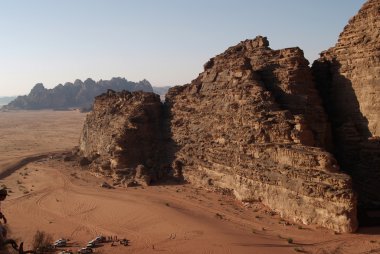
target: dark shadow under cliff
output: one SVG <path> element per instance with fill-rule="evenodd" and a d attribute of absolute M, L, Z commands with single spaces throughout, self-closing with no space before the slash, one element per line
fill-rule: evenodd
<path fill-rule="evenodd" d="M 325 108 L 332 126 L 333 146 L 333 151 L 343 171 L 347 172 L 352 177 L 355 191 L 358 193 L 358 207 L 360 226 L 368 225 L 372 226 L 376 225 L 380 225 L 380 214 L 372 211 L 380 211 L 380 193 L 378 185 L 380 178 L 380 141 L 373 137 L 368 126 L 368 120 L 363 114 L 360 109 L 360 105 L 351 81 L 344 76 L 340 74 L 341 64 L 336 60 L 330 61 L 315 61 L 312 67 L 313 74 Z"/>

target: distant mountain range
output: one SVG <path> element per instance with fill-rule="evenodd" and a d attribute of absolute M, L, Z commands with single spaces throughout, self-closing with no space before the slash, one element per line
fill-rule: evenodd
<path fill-rule="evenodd" d="M 124 78 L 113 78 L 110 80 L 101 80 L 97 82 L 91 79 L 86 79 L 83 83 L 81 80 L 77 80 L 73 83 L 69 82 L 62 85 L 61 83 L 52 89 L 46 89 L 43 84 L 40 83 L 35 85 L 28 95 L 23 96 L 19 96 L 2 108 L 9 109 L 56 109 L 79 108 L 90 109 L 95 97 L 105 92 L 109 89 L 116 91 L 128 90 L 132 92 L 137 91 L 153 92 L 153 86 L 145 79 L 137 83 L 129 81 Z"/>
<path fill-rule="evenodd" d="M 10 102 L 14 100 L 16 98 L 15 96 L 13 97 L 0 97 L 0 106 L 6 105 Z"/>

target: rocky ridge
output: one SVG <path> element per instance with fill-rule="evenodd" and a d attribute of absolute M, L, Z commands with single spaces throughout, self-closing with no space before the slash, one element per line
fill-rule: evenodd
<path fill-rule="evenodd" d="M 313 83 L 310 69 L 302 51 L 298 48 L 275 50 L 269 49 L 269 43 L 264 36 L 242 42 L 206 63 L 204 72 L 190 84 L 169 89 L 164 107 L 157 96 L 149 93 L 117 93 L 110 91 L 96 98 L 93 111 L 87 117 L 80 143 L 80 153 L 90 164 L 91 170 L 107 175 L 128 186 L 131 180 L 141 179 L 141 172 L 145 172 L 143 179 L 151 179 L 166 173 L 178 179 L 184 179 L 194 184 L 233 193 L 240 201 L 260 201 L 279 213 L 283 217 L 307 224 L 318 224 L 342 232 L 353 232 L 356 228 L 356 199 L 351 187 L 351 177 L 341 173 L 334 157 L 323 148 L 329 146 L 330 129 L 321 101 Z"/>
<path fill-rule="evenodd" d="M 35 85 L 29 94 L 25 96 L 19 96 L 3 108 L 7 109 L 65 109 L 74 107 L 87 109 L 91 108 L 95 97 L 105 92 L 109 89 L 117 91 L 127 90 L 130 91 L 139 91 L 152 92 L 153 89 L 150 83 L 146 79 L 137 83 L 128 81 L 124 78 L 113 78 L 110 80 L 101 80 L 97 82 L 91 79 L 88 79 L 83 82 L 81 80 L 77 80 L 73 83 L 68 82 L 63 85 L 61 84 L 52 89 L 47 89 L 40 83 Z"/>
<path fill-rule="evenodd" d="M 370 0 L 365 3 L 356 16 L 351 19 L 340 35 L 338 41 L 335 46 L 321 53 L 321 58 L 314 62 L 312 69 L 332 125 L 334 140 L 334 151 L 340 164 L 354 179 L 355 188 L 359 193 L 359 200 L 362 206 L 380 208 L 380 193 L 377 188 L 380 177 L 380 97 L 380 0 Z"/>
<path fill-rule="evenodd" d="M 329 125 L 317 91 L 312 80 L 311 71 L 302 51 L 298 48 L 275 50 L 270 49 L 266 37 L 258 37 L 253 40 L 246 40 L 213 58 L 204 66 L 205 70 L 191 84 L 170 89 L 166 101 L 169 107 L 172 137 L 174 143 L 178 148 L 175 154 L 176 161 L 180 161 L 183 177 L 192 183 L 213 188 L 231 191 L 239 200 L 246 201 L 258 200 L 278 212 L 284 217 L 307 224 L 315 223 L 342 232 L 352 232 L 357 228 L 356 213 L 356 199 L 351 187 L 351 178 L 340 172 L 335 157 L 322 148 L 329 146 Z"/>
<path fill-rule="evenodd" d="M 82 135 L 79 153 L 83 156 L 82 162 L 89 163 L 92 170 L 109 175 L 118 181 L 132 179 L 134 183 L 146 183 L 165 174 L 208 188 L 232 193 L 241 201 L 260 201 L 285 218 L 306 224 L 316 224 L 341 232 L 354 232 L 357 227 L 357 198 L 353 189 L 358 190 L 360 206 L 375 207 L 380 205 L 377 183 L 380 178 L 379 107 L 379 28 L 380 0 L 369 0 L 345 28 L 336 46 L 322 53 L 311 69 L 300 48 L 272 50 L 267 39 L 260 36 L 253 40 L 244 41 L 213 58 L 204 65 L 204 71 L 189 84 L 172 88 L 168 92 L 165 103 L 160 103 L 158 96 L 141 93 L 120 93 L 110 92 L 97 98 L 96 106 L 87 119 Z M 347 172 L 353 177 L 354 187 L 348 174 L 342 172 Z M 141 119 L 135 122 L 134 115 Z M 141 118 L 147 112 L 151 112 Z"/>

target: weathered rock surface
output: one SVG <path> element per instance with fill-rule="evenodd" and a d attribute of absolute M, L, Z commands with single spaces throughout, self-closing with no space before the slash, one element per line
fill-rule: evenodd
<path fill-rule="evenodd" d="M 150 83 L 146 79 L 137 83 L 129 81 L 123 78 L 113 78 L 110 80 L 101 80 L 97 82 L 91 79 L 88 79 L 83 82 L 81 80 L 77 80 L 73 83 L 66 83 L 63 85 L 59 85 L 52 89 L 47 89 L 41 84 L 36 84 L 28 96 L 19 96 L 5 107 L 7 109 L 64 109 L 73 107 L 90 109 L 92 105 L 95 97 L 105 92 L 109 89 L 117 91 L 127 90 L 132 92 L 137 91 L 153 92 L 153 89 Z"/>
<path fill-rule="evenodd" d="M 126 184 L 130 181 L 135 181 L 143 185 L 149 185 L 152 179 L 157 176 L 157 169 L 160 159 L 160 134 L 162 114 L 162 106 L 159 95 L 151 93 L 137 92 L 131 93 L 127 91 L 117 92 L 110 90 L 106 93 L 96 97 L 92 112 L 88 114 L 83 129 L 80 139 L 79 152 L 81 156 L 89 161 L 91 169 L 95 172 L 110 176 L 117 182 L 122 184 Z"/>
<path fill-rule="evenodd" d="M 341 166 L 350 173 L 353 178 L 355 187 L 358 192 L 361 205 L 380 208 L 380 193 L 378 185 L 380 178 L 380 70 L 380 0 L 368 0 L 356 16 L 352 18 L 342 32 L 336 45 L 326 51 L 321 53 L 321 57 L 313 65 L 313 72 L 332 125 L 335 147 L 334 151 Z"/>
<path fill-rule="evenodd" d="M 350 177 L 341 173 L 334 157 L 323 149 L 330 146 L 330 127 L 320 99 L 314 84 L 308 62 L 299 48 L 291 48 L 279 50 L 270 50 L 268 40 L 262 36 L 255 39 L 244 41 L 213 58 L 205 64 L 205 70 L 190 84 L 169 89 L 166 102 L 168 108 L 174 158 L 173 167 L 176 172 L 192 183 L 233 192 L 238 199 L 245 201 L 259 200 L 285 217 L 306 224 L 314 223 L 341 232 L 352 232 L 357 228 L 356 211 L 356 199 L 352 190 Z"/>

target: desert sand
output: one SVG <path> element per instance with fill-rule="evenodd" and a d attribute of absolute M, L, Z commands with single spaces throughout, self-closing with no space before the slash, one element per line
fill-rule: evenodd
<path fill-rule="evenodd" d="M 98 185 L 107 179 L 93 176 L 70 161 L 65 163 L 59 155 L 60 151 L 69 151 L 77 144 L 85 115 L 75 111 L 14 111 L 0 113 L 0 185 L 5 185 L 11 192 L 7 200 L 2 203 L 2 211 L 7 217 L 11 236 L 23 240 L 28 248 L 37 229 L 52 235 L 54 239 L 63 238 L 69 239 L 69 249 L 77 250 L 97 235 L 112 236 L 130 239 L 130 246 L 126 247 L 121 245 L 111 247 L 110 243 L 95 249 L 95 253 L 279 253 L 380 253 L 380 228 L 361 228 L 357 234 L 338 234 L 326 229 L 296 224 L 281 219 L 278 215 L 259 204 L 242 204 L 229 195 L 210 192 L 204 189 L 193 187 L 189 184 L 178 185 L 162 184 L 157 186 L 129 188 L 104 189 Z"/>

